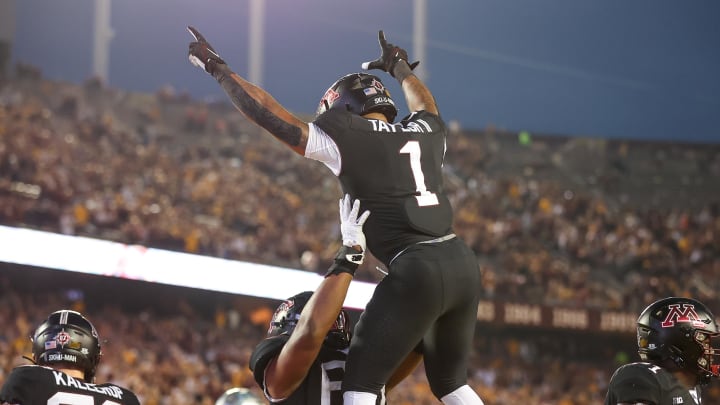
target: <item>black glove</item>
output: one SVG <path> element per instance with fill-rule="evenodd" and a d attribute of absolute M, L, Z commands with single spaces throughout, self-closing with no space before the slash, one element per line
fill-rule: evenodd
<path fill-rule="evenodd" d="M 218 69 L 219 65 L 226 65 L 226 63 L 200 33 L 193 26 L 188 26 L 187 29 L 192 34 L 196 41 L 190 43 L 189 46 L 188 56 L 191 63 L 203 69 L 210 74 L 214 76 Z"/>
<path fill-rule="evenodd" d="M 378 38 L 380 45 L 382 54 L 378 59 L 371 62 L 364 62 L 361 67 L 366 70 L 379 69 L 389 73 L 391 76 L 395 77 L 394 69 L 397 63 L 401 61 L 407 62 L 412 71 L 421 62 L 417 61 L 412 63 L 408 63 L 408 54 L 404 49 L 387 42 L 384 35 L 384 32 L 380 29 Z"/>
<path fill-rule="evenodd" d="M 348 273 L 354 277 L 355 272 L 364 259 L 364 252 L 353 247 L 343 246 L 338 251 L 333 263 L 325 274 L 325 277 L 336 274 L 343 273 Z"/>

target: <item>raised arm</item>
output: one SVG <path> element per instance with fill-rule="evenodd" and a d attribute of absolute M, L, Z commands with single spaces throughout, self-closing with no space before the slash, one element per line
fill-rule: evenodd
<path fill-rule="evenodd" d="M 409 64 L 407 52 L 404 49 L 386 41 L 383 30 L 379 30 L 378 39 L 381 50 L 381 56 L 377 59 L 371 62 L 366 62 L 362 64 L 363 69 L 377 69 L 385 71 L 398 80 L 404 93 L 408 107 L 411 112 L 424 110 L 434 114 L 439 113 L 435 100 L 431 93 L 424 83 L 413 73 L 414 68 L 419 64 L 419 60 Z"/>
<path fill-rule="evenodd" d="M 343 244 L 325 277 L 302 310 L 298 323 L 279 355 L 269 363 L 265 371 L 265 385 L 272 398 L 285 398 L 294 392 L 304 379 L 317 356 L 328 332 L 338 317 L 355 271 L 362 262 L 366 245 L 362 227 L 370 213 L 366 211 L 358 217 L 360 202 L 356 199 L 353 204 L 347 194 L 340 202 L 341 230 L 343 238 Z"/>
<path fill-rule="evenodd" d="M 411 112 L 424 110 L 431 113 L 438 115 L 439 113 L 435 100 L 430 91 L 420 79 L 414 74 L 405 60 L 402 60 L 395 65 L 394 71 L 394 75 L 401 85 L 408 107 Z"/>
<path fill-rule="evenodd" d="M 189 44 L 188 55 L 191 63 L 203 69 L 215 78 L 238 110 L 250 120 L 263 128 L 298 154 L 304 155 L 308 137 L 309 127 L 307 123 L 290 113 L 265 90 L 249 82 L 231 70 L 225 62 L 200 33 L 193 27 L 187 28 L 196 40 Z"/>

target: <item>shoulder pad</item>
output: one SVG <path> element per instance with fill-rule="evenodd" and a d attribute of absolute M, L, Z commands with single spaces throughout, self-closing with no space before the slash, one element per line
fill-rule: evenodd
<path fill-rule="evenodd" d="M 257 383 L 262 387 L 264 387 L 264 372 L 267 365 L 271 359 L 277 356 L 289 339 L 289 335 L 284 335 L 269 337 L 260 342 L 252 352 L 249 362 L 249 367 L 252 372 Z"/>

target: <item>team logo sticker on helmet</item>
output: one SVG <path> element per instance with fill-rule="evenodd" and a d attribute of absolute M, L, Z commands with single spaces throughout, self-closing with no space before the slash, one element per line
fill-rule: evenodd
<path fill-rule="evenodd" d="M 326 91 L 326 92 L 322 98 L 321 97 L 320 105 L 325 107 L 331 105 L 340 97 L 339 93 L 334 90 L 331 88 Z"/>
<path fill-rule="evenodd" d="M 383 92 L 385 89 L 384 85 L 379 81 L 375 79 L 372 79 L 371 86 L 381 92 Z"/>
<path fill-rule="evenodd" d="M 695 309 L 694 305 L 686 303 L 680 304 L 676 304 L 668 305 L 669 311 L 667 315 L 660 325 L 664 328 L 674 327 L 676 322 L 689 322 L 695 327 L 700 327 L 705 326 L 705 322 L 702 321 Z"/>
<path fill-rule="evenodd" d="M 62 347 L 63 347 L 71 341 L 71 338 L 69 334 L 63 330 L 56 335 L 54 340 Z"/>

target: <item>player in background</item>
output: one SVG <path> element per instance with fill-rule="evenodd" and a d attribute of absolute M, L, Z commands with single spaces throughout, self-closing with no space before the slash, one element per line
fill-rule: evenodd
<path fill-rule="evenodd" d="M 715 363 L 720 351 L 713 347 L 713 342 L 720 334 L 714 315 L 704 304 L 694 299 L 677 297 L 669 297 L 654 302 L 642 312 L 637 321 L 637 332 L 638 352 L 642 362 L 629 363 L 618 368 L 611 377 L 604 405 L 683 405 L 702 404 L 701 387 L 719 377 L 719 365 Z"/>
<path fill-rule="evenodd" d="M 70 310 L 60 310 L 53 313 L 37 328 L 32 337 L 32 359 L 35 365 L 25 365 L 14 368 L 5 381 L 0 391 L 0 403 L 25 405 L 38 404 L 58 405 L 62 404 L 83 405 L 139 405 L 138 399 L 134 393 L 125 388 L 109 383 L 95 384 L 95 374 L 102 355 L 100 340 L 94 325 L 80 313 Z"/>
<path fill-rule="evenodd" d="M 365 73 L 354 73 L 341 77 L 324 94 L 320 101 L 315 119 L 308 123 L 291 114 L 268 93 L 235 73 L 196 29 L 188 27 L 195 39 L 189 46 L 189 59 L 214 77 L 240 112 L 300 155 L 322 162 L 339 178 L 343 191 L 361 202 L 363 207 L 373 212 L 365 227 L 369 251 L 386 266 L 389 274 L 378 284 L 358 323 L 350 348 L 343 387 L 345 405 L 374 404 L 393 372 L 410 352 L 422 342 L 425 370 L 433 394 L 445 404 L 483 404 L 467 382 L 468 360 L 475 328 L 480 289 L 480 275 L 475 253 L 452 232 L 452 208 L 444 192 L 442 167 L 445 155 L 447 130 L 431 92 L 412 71 L 417 62 L 410 65 L 406 51 L 386 41 L 383 32 L 379 31 L 380 59 L 362 65 L 367 69 L 379 69 L 392 75 L 401 85 L 410 113 L 398 123 L 394 123 L 398 110 L 379 77 Z"/>
<path fill-rule="evenodd" d="M 235 387 L 227 390 L 216 400 L 215 405 L 262 405 L 265 404 L 248 389 L 243 387 Z"/>
<path fill-rule="evenodd" d="M 322 404 L 327 405 L 339 405 L 343 403 L 341 386 L 344 376 L 345 362 L 352 336 L 349 316 L 342 306 L 355 271 L 364 259 L 366 243 L 362 228 L 370 213 L 366 211 L 359 217 L 360 201 L 356 199 L 352 204 L 348 194 L 340 202 L 341 231 L 343 243 L 325 277 L 314 292 L 306 291 L 289 298 L 278 306 L 271 320 L 266 338 L 258 344 L 251 356 L 250 366 L 256 380 L 271 403 L 298 405 Z M 391 381 L 394 386 L 411 372 L 421 359 L 421 355 L 413 352 L 397 370 Z M 385 404 L 384 389 L 375 403 Z"/>

